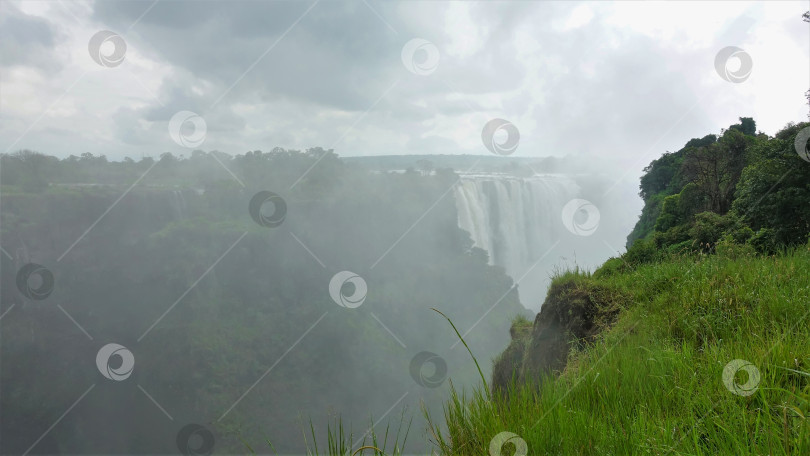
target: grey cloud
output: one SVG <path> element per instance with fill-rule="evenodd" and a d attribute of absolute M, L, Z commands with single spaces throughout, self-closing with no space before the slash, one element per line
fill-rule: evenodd
<path fill-rule="evenodd" d="M 545 75 L 545 101 L 535 111 L 541 130 L 540 134 L 548 137 L 549 150 L 559 150 L 583 157 L 600 156 L 607 158 L 622 155 L 638 156 L 654 145 L 669 128 L 699 99 L 699 95 L 691 92 L 692 84 L 710 70 L 716 49 L 710 48 L 699 52 L 681 53 L 661 48 L 659 44 L 646 37 L 638 36 L 622 40 L 619 47 L 614 48 L 599 40 L 585 39 L 591 36 L 607 36 L 610 32 L 598 23 L 572 34 L 574 39 L 555 42 L 555 49 L 567 71 Z M 684 120 L 681 126 L 674 130 L 683 132 L 685 127 L 699 123 L 702 115 L 699 105 Z M 594 74 L 589 74 L 581 69 L 582 62 L 590 62 L 595 70 Z M 705 123 L 698 131 L 712 131 L 716 127 Z M 660 144 L 654 149 L 655 156 L 661 152 L 664 145 Z M 641 166 L 646 165 L 654 156 L 650 156 Z"/>
<path fill-rule="evenodd" d="M 164 80 L 160 96 L 166 107 L 155 106 L 143 113 L 147 121 L 165 120 L 175 111 L 186 108 L 206 116 L 207 107 L 239 78 L 243 77 L 215 110 L 227 110 L 229 105 L 236 102 L 286 105 L 294 103 L 296 112 L 277 113 L 278 118 L 304 119 L 318 109 L 329 108 L 362 113 L 376 102 L 375 113 L 396 112 L 396 117 L 383 122 L 390 130 L 409 133 L 414 137 L 406 147 L 413 152 L 446 152 L 453 149 L 453 143 L 445 139 L 418 139 L 422 134 L 420 123 L 438 114 L 452 116 L 493 110 L 473 100 L 476 95 L 509 93 L 527 84 L 526 66 L 517 57 L 513 36 L 531 13 L 540 18 L 566 17 L 574 6 L 553 4 L 473 5 L 470 17 L 488 25 L 481 50 L 462 61 L 445 52 L 434 78 L 418 77 L 406 72 L 400 60 L 400 49 L 413 33 L 420 33 L 433 40 L 441 52 L 453 39 L 443 31 L 443 7 L 435 6 L 435 13 L 412 17 L 391 5 L 371 4 L 399 33 L 395 33 L 361 2 L 324 2 L 316 6 L 298 25 L 247 74 L 243 74 L 311 4 L 295 2 L 247 2 L 234 5 L 222 2 L 162 2 L 146 14 L 134 29 L 140 39 L 167 64 L 182 70 L 181 75 Z M 581 128 L 580 119 L 592 117 L 595 110 L 612 111 L 618 103 L 627 103 L 629 94 L 619 91 L 633 78 L 655 77 L 644 64 L 657 52 L 652 45 L 638 51 L 605 49 L 593 36 L 600 31 L 592 27 L 565 34 L 565 41 L 546 24 L 537 24 L 536 36 L 542 47 L 535 59 L 542 61 L 560 60 L 568 70 L 563 74 L 552 71 L 538 75 L 548 88 L 548 99 L 543 106 L 530 106 L 523 92 L 512 98 L 503 95 L 503 115 L 509 117 L 533 111 L 542 124 L 555 125 L 561 119 L 570 118 L 575 126 L 561 126 L 557 132 L 542 132 L 575 152 L 588 144 L 581 132 L 564 130 Z M 97 18 L 124 28 L 144 12 L 143 2 L 100 3 L 95 11 Z M 615 52 L 627 54 L 622 67 L 608 70 L 600 68 L 596 77 L 591 79 L 577 69 L 588 57 L 612 58 Z M 213 90 L 201 97 L 187 89 L 197 78 L 213 83 Z M 378 99 L 395 80 L 402 82 L 384 98 Z M 239 129 L 253 120 L 228 124 Z M 644 93 L 640 108 L 649 102 Z M 636 88 L 650 85 L 638 80 Z M 287 139 L 301 136 L 287 132 Z M 413 104 L 419 98 L 426 106 Z M 209 120 L 209 128 L 219 128 Z"/>
<path fill-rule="evenodd" d="M 380 64 L 398 64 L 399 39 L 360 2 L 324 2 L 314 7 L 272 50 L 266 52 L 306 10 L 310 4 L 301 2 L 176 2 L 160 2 L 141 19 L 133 30 L 137 38 L 168 65 L 182 68 L 195 77 L 216 84 L 216 91 L 206 95 L 210 104 L 236 81 L 242 78 L 227 96 L 225 103 L 249 99 L 266 101 L 284 97 L 313 101 L 343 109 L 365 109 L 384 88 L 388 78 L 380 74 Z M 120 28 L 128 27 L 145 9 L 144 2 L 101 2 L 95 11 L 97 19 Z M 246 71 L 265 54 L 252 70 Z"/>
<path fill-rule="evenodd" d="M 433 136 L 423 138 L 419 137 L 414 137 L 409 140 L 405 146 L 408 152 L 414 154 L 422 154 L 425 150 L 429 150 L 435 153 L 440 153 L 451 154 L 458 150 L 458 146 L 452 141 L 444 138 Z"/>
<path fill-rule="evenodd" d="M 46 72 L 52 72 L 60 69 L 61 65 L 52 52 L 56 42 L 56 34 L 47 21 L 40 18 L 23 13 L 13 4 L 9 2 L 4 2 L 0 14 L 0 59 L 5 67 L 12 67 L 17 65 L 32 66 Z"/>
<path fill-rule="evenodd" d="M 114 71 L 144 71 L 135 55 L 162 67 L 155 100 L 144 97 L 145 104 L 120 106 L 112 119 L 114 146 L 164 148 L 173 147 L 165 125 L 176 111 L 191 110 L 206 118 L 209 134 L 203 147 L 238 153 L 250 149 L 330 147 L 356 122 L 360 122 L 334 147 L 340 155 L 395 153 L 487 153 L 482 149 L 454 143 L 454 132 L 433 132 L 440 121 L 460 129 L 495 116 L 515 121 L 522 135 L 516 156 L 571 154 L 578 157 L 599 157 L 620 166 L 653 148 L 636 172 L 664 149 L 681 146 L 690 135 L 702 136 L 737 117 L 718 121 L 711 96 L 719 95 L 708 88 L 705 79 L 713 74 L 714 55 L 730 36 L 750 34 L 757 8 L 742 11 L 719 30 L 717 42 L 701 50 L 606 25 L 596 6 L 593 21 L 577 30 L 558 30 L 578 5 L 567 2 L 487 2 L 454 4 L 445 2 L 320 1 L 251 71 L 247 71 L 313 3 L 268 1 L 160 1 L 144 15 L 152 1 L 95 1 L 91 29 L 108 29 L 124 35 L 133 58 Z M 45 21 L 22 14 L 11 6 L 3 12 L 0 35 L 23 28 L 11 41 L 0 39 L 0 51 L 34 33 L 25 41 L 31 50 L 14 54 L 12 61 L 46 59 L 40 67 L 58 60 L 52 50 L 60 41 Z M 433 41 L 442 55 L 434 74 L 421 76 L 409 73 L 400 60 L 402 45 L 415 36 Z M 471 35 L 453 27 L 455 8 L 462 4 L 475 30 Z M 700 97 L 708 97 L 659 143 L 654 144 Z M 534 42 L 538 49 L 528 54 L 517 34 Z M 455 51 L 468 44 L 479 45 L 459 56 Z M 481 135 L 479 127 L 470 129 L 471 138 Z"/>

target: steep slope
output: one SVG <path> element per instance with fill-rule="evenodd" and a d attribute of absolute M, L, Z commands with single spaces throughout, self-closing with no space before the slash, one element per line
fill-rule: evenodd
<path fill-rule="evenodd" d="M 659 263 L 630 266 L 613 260 L 592 275 L 574 272 L 556 278 L 547 300 L 530 331 L 513 326 L 513 343 L 495 365 L 496 392 L 490 401 L 482 390 L 470 398 L 456 395 L 446 408 L 448 434 L 439 438 L 443 455 L 485 454 L 497 434 L 510 431 L 525 442 L 529 454 L 810 454 L 810 290 L 810 244 L 779 257 L 761 257 L 724 252 L 718 255 L 678 256 Z M 615 321 L 611 318 L 616 308 L 622 309 Z M 519 382 L 507 384 L 513 373 Z"/>
<path fill-rule="evenodd" d="M 789 124 L 773 137 L 755 133 L 755 123 L 748 117 L 721 134 L 690 140 L 683 149 L 654 160 L 641 178 L 641 194 L 646 204 L 639 221 L 628 239 L 629 250 L 618 258 L 612 258 L 592 274 L 576 269 L 554 277 L 544 304 L 533 324 L 519 318 L 513 322 L 510 345 L 493 364 L 493 391 L 476 391 L 471 400 L 455 395 L 446 407 L 447 437 L 433 427 L 442 454 L 475 454 L 510 446 L 519 454 L 810 454 L 810 280 L 810 208 L 810 168 L 807 145 L 810 132 L 808 124 Z"/>

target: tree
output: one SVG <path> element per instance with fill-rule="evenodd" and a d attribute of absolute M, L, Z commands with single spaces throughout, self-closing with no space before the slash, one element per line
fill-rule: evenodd
<path fill-rule="evenodd" d="M 756 124 L 753 118 L 745 117 L 739 117 L 740 124 L 735 124 L 730 126 L 730 129 L 734 129 L 739 131 L 746 135 L 753 136 L 756 134 Z"/>
<path fill-rule="evenodd" d="M 687 142 L 682 150 L 689 148 L 696 147 L 702 147 L 707 146 L 716 142 L 717 140 L 717 136 L 713 134 L 709 134 L 701 138 L 693 138 Z"/>
<path fill-rule="evenodd" d="M 695 148 L 687 151 L 683 165 L 683 172 L 688 181 L 696 183 L 702 192 L 707 197 L 708 205 L 707 209 L 722 215 L 730 209 L 736 187 L 745 163 L 745 152 L 749 141 L 747 136 L 736 128 L 731 128 L 724 133 L 718 142 L 705 147 Z M 753 126 L 749 124 L 745 127 L 749 129 Z"/>
<path fill-rule="evenodd" d="M 40 192 L 47 186 L 50 180 L 56 172 L 59 160 L 54 157 L 47 156 L 30 150 L 23 150 L 11 155 L 3 155 L 2 168 L 2 178 L 5 184 L 20 185 L 23 190 L 29 192 Z"/>
<path fill-rule="evenodd" d="M 421 159 L 416 161 L 417 168 L 421 171 L 423 175 L 429 175 L 432 171 L 434 167 L 434 165 L 432 161 L 424 159 Z"/>
<path fill-rule="evenodd" d="M 669 189 L 671 190 L 672 182 L 681 167 L 682 154 L 667 152 L 660 158 L 652 161 L 648 166 L 644 168 L 644 174 L 641 179 L 639 195 L 646 201 L 655 195 Z"/>
<path fill-rule="evenodd" d="M 810 227 L 810 207 L 807 203 L 810 199 L 810 165 L 796 153 L 794 142 L 797 133 L 810 124 L 804 123 L 795 125 L 790 125 L 776 134 L 776 138 L 756 146 L 758 160 L 746 167 L 741 177 L 733 208 L 754 231 L 766 233 L 772 243 L 779 245 L 796 245 L 806 242 Z"/>

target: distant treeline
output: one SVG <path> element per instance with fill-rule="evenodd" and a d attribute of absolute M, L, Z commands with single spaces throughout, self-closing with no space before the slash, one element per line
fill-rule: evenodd
<path fill-rule="evenodd" d="M 25 149 L 11 154 L 0 154 L 0 183 L 7 186 L 18 186 L 32 192 L 40 190 L 52 183 L 66 183 L 125 184 L 136 179 L 157 161 L 159 165 L 149 173 L 149 182 L 163 184 L 200 187 L 216 182 L 226 185 L 233 183 L 226 168 L 236 175 L 255 182 L 270 177 L 282 178 L 281 171 L 296 180 L 315 162 L 319 163 L 300 180 L 318 186 L 317 182 L 335 175 L 337 168 L 348 167 L 344 172 L 387 171 L 401 171 L 424 174 L 454 171 L 501 172 L 516 175 L 531 175 L 535 173 L 569 173 L 583 170 L 583 161 L 575 157 L 507 157 L 491 155 L 405 155 L 354 157 L 340 157 L 332 151 L 316 147 L 303 151 L 275 148 L 268 152 L 257 150 L 235 155 L 217 151 L 205 152 L 201 150 L 190 151 L 189 155 L 176 156 L 168 152 L 161 154 L 157 160 L 151 157 L 143 157 L 137 161 L 127 157 L 119 161 L 108 160 L 106 156 L 84 153 L 79 156 L 71 155 L 62 159 Z M 294 182 L 283 182 L 290 185 Z"/>

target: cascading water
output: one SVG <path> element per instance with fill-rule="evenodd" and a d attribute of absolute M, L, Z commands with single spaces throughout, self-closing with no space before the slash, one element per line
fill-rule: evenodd
<path fill-rule="evenodd" d="M 174 199 L 173 204 L 177 216 L 180 220 L 185 217 L 186 209 L 186 202 L 182 190 L 173 190 Z"/>
<path fill-rule="evenodd" d="M 526 307 L 537 309 L 543 300 L 548 280 L 548 269 L 557 257 L 553 255 L 544 256 L 561 239 L 566 237 L 560 216 L 563 206 L 578 194 L 580 187 L 569 177 L 550 175 L 523 178 L 500 174 L 467 174 L 461 176 L 460 184 L 454 189 L 459 223 L 459 227 L 469 232 L 475 246 L 488 251 L 490 264 L 501 266 L 519 285 L 520 300 Z"/>

